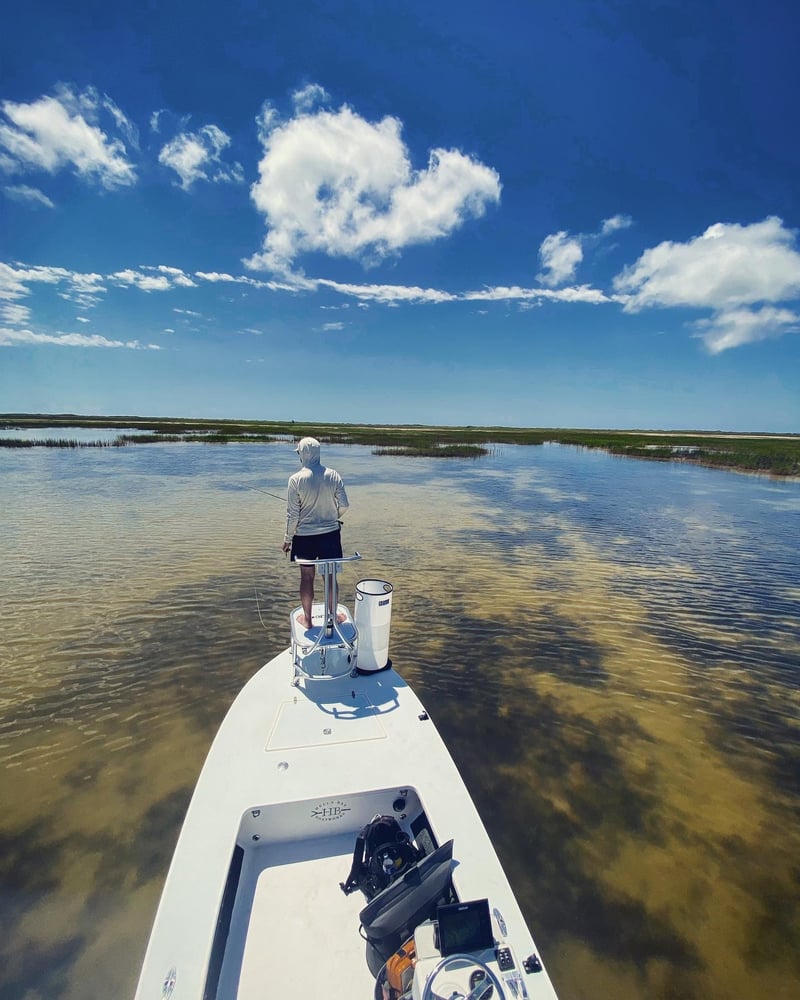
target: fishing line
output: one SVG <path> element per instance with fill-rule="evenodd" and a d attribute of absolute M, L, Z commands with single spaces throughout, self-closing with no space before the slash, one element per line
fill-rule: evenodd
<path fill-rule="evenodd" d="M 259 600 L 258 585 L 254 581 L 254 592 L 257 610 L 259 619 L 264 630 L 268 632 L 268 627 L 264 621 Z M 283 503 L 287 503 L 286 498 L 260 488 L 252 486 L 248 484 L 243 484 L 247 488 L 271 497 Z"/>

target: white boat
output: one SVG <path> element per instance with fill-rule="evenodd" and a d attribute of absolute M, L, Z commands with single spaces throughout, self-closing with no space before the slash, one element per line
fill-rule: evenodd
<path fill-rule="evenodd" d="M 292 645 L 262 667 L 242 689 L 221 725 L 198 780 L 164 886 L 138 984 L 136 1000 L 430 1000 L 556 1000 L 556 994 L 494 848 L 457 769 L 424 706 L 388 660 L 392 586 L 382 581 L 362 580 L 356 587 L 355 615 L 337 600 L 337 564 L 361 558 L 357 555 L 319 563 L 326 600 L 315 606 L 310 630 L 299 624 L 297 607 L 290 616 Z M 369 858 L 366 843 L 376 827 L 389 832 L 389 839 Z"/>

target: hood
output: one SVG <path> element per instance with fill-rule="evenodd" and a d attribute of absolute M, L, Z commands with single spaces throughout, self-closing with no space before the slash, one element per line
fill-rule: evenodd
<path fill-rule="evenodd" d="M 306 437 L 301 439 L 295 450 L 299 456 L 303 466 L 310 466 L 320 462 L 320 444 L 317 439 L 310 437 Z"/>

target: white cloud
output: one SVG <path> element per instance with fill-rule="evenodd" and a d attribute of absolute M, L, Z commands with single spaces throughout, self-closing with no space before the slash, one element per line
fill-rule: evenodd
<path fill-rule="evenodd" d="M 24 203 L 32 204 L 34 207 L 43 206 L 51 209 L 55 207 L 53 201 L 41 191 L 37 188 L 26 185 L 13 185 L 4 187 L 4 193 L 12 200 Z"/>
<path fill-rule="evenodd" d="M 345 322 L 337 321 L 335 322 L 326 322 L 322 327 L 322 331 L 327 332 L 331 332 L 342 331 L 345 327 Z"/>
<path fill-rule="evenodd" d="M 70 277 L 70 272 L 63 268 L 51 267 L 28 267 L 21 265 L 15 266 L 0 262 L 0 299 L 15 300 L 27 296 L 30 292 L 28 285 L 32 283 L 39 283 L 56 284 Z"/>
<path fill-rule="evenodd" d="M 196 283 L 182 269 L 165 265 L 159 265 L 156 267 L 143 267 L 142 270 L 154 270 L 164 275 L 173 285 L 181 287 L 197 287 Z"/>
<path fill-rule="evenodd" d="M 329 101 L 330 97 L 322 86 L 315 84 L 310 84 L 298 90 L 293 93 L 292 98 L 295 109 L 298 113 L 309 113 Z"/>
<path fill-rule="evenodd" d="M 38 333 L 28 330 L 16 330 L 0 327 L 0 346 L 31 345 L 40 345 L 47 344 L 64 347 L 122 348 L 136 350 L 160 350 L 160 346 L 153 344 L 143 344 L 138 341 L 124 341 L 112 340 L 99 335 L 87 335 L 75 333 L 69 334 L 48 334 Z"/>
<path fill-rule="evenodd" d="M 215 125 L 207 125 L 192 133 L 182 132 L 162 148 L 159 155 L 159 162 L 175 171 L 180 179 L 180 186 L 187 191 L 198 181 L 242 183 L 244 179 L 243 167 L 238 163 L 224 164 L 221 157 L 222 152 L 231 144 L 231 139 L 227 134 Z"/>
<path fill-rule="evenodd" d="M 636 263 L 624 269 L 614 282 L 615 290 L 622 295 L 626 311 L 633 312 L 650 306 L 676 306 L 717 309 L 727 309 L 759 302 L 779 302 L 800 294 L 800 255 L 794 247 L 795 233 L 784 228 L 780 218 L 772 217 L 748 226 L 719 223 L 711 226 L 700 236 L 683 243 L 664 242 L 645 251 Z"/>
<path fill-rule="evenodd" d="M 709 352 L 713 354 L 717 354 L 727 349 L 762 340 L 779 337 L 790 332 L 800 332 L 800 315 L 788 309 L 764 306 L 759 309 L 738 308 L 721 312 L 710 318 L 697 321 L 694 326 Z"/>
<path fill-rule="evenodd" d="M 583 253 L 581 237 L 571 237 L 565 230 L 554 234 L 548 235 L 542 242 L 539 249 L 539 255 L 544 269 L 538 276 L 539 280 L 551 287 L 565 282 L 571 279 L 583 258 Z"/>
<path fill-rule="evenodd" d="M 75 303 L 82 308 L 91 308 L 99 302 L 102 295 L 107 291 L 102 283 L 104 279 L 102 275 L 94 273 L 85 273 L 71 272 L 68 277 L 68 289 L 60 294 L 66 299 Z"/>
<path fill-rule="evenodd" d="M 618 214 L 605 220 L 601 224 L 600 236 L 605 236 L 617 231 L 633 226 L 633 221 L 630 216 L 622 214 Z"/>
<path fill-rule="evenodd" d="M 357 284 L 336 282 L 328 279 L 318 279 L 316 283 L 319 287 L 325 287 L 345 295 L 364 301 L 394 304 L 402 302 L 427 303 L 437 303 L 456 300 L 458 296 L 441 290 L 422 287 L 379 284 Z"/>
<path fill-rule="evenodd" d="M 313 291 L 316 287 L 316 283 L 293 275 L 291 282 L 265 281 L 258 280 L 248 276 L 235 276 L 222 272 L 195 272 L 195 276 L 211 283 L 229 283 L 244 284 L 254 288 L 271 290 L 296 292 L 302 289 Z"/>
<path fill-rule="evenodd" d="M 556 289 L 528 288 L 517 286 L 498 286 L 464 293 L 458 297 L 468 301 L 506 301 L 513 300 L 537 302 L 544 301 L 595 304 L 603 304 L 611 301 L 605 293 L 588 285 L 582 285 Z"/>
<path fill-rule="evenodd" d="M 6 151 L 0 162 L 7 171 L 20 172 L 32 169 L 45 171 L 52 174 L 70 165 L 82 179 L 98 182 L 107 189 L 134 184 L 136 180 L 135 168 L 129 160 L 126 146 L 122 139 L 108 134 L 108 128 L 123 134 L 131 145 L 135 145 L 135 128 L 111 100 L 91 88 L 78 92 L 67 86 L 59 86 L 55 96 L 43 96 L 29 103 L 3 102 L 1 106 L 5 121 L 0 121 L 0 145 Z M 105 131 L 100 125 L 101 119 L 109 121 Z"/>
<path fill-rule="evenodd" d="M 602 221 L 599 231 L 588 233 L 571 234 L 563 230 L 545 237 L 539 248 L 539 254 L 543 269 L 537 276 L 538 280 L 551 288 L 572 280 L 578 267 L 584 258 L 585 250 L 595 248 L 605 240 L 609 235 L 633 225 L 633 220 L 629 215 L 618 214 Z"/>
<path fill-rule="evenodd" d="M 713 315 L 694 324 L 711 354 L 747 343 L 774 337 L 797 329 L 797 316 L 789 310 L 775 307 L 800 295 L 800 253 L 796 250 L 796 232 L 785 228 L 778 217 L 769 217 L 761 222 L 748 225 L 717 223 L 707 228 L 703 234 L 684 243 L 664 242 L 647 250 L 615 279 L 614 287 L 626 311 L 633 312 L 652 307 L 680 307 L 712 310 Z"/>
<path fill-rule="evenodd" d="M 0 306 L 0 320 L 11 325 L 22 325 L 28 323 L 30 319 L 31 311 L 29 307 L 19 304 L 5 303 Z"/>
<path fill-rule="evenodd" d="M 151 276 L 131 269 L 128 269 L 109 275 L 109 279 L 124 285 L 132 285 L 144 291 L 164 291 L 169 290 L 172 286 L 169 278 L 164 275 L 158 276 Z"/>
<path fill-rule="evenodd" d="M 265 105 L 258 122 L 264 153 L 259 166 L 259 180 L 251 187 L 251 197 L 269 226 L 262 252 L 244 263 L 251 267 L 289 273 L 297 256 L 306 251 L 367 261 L 381 258 L 412 244 L 428 242 L 451 233 L 469 218 L 482 216 L 488 203 L 499 201 L 501 187 L 497 171 L 456 150 L 434 149 L 424 170 L 413 170 L 397 118 L 388 117 L 372 124 L 345 106 L 334 112 L 301 113 L 282 125 L 271 107 Z"/>

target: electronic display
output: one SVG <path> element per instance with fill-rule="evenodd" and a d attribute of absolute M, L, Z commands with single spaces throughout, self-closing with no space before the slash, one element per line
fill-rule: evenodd
<path fill-rule="evenodd" d="M 493 948 L 494 944 L 488 900 L 483 899 L 474 901 L 439 906 L 437 912 L 439 939 L 439 949 L 442 957 L 465 952 L 469 953 Z"/>

